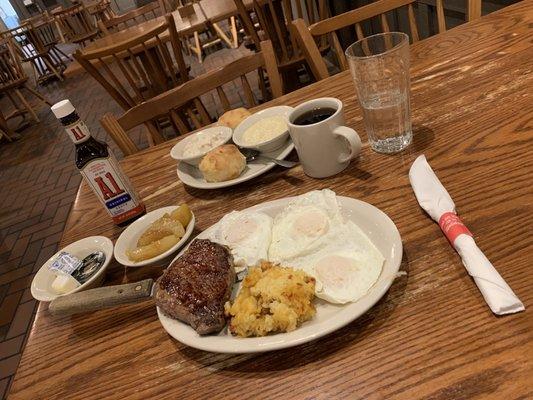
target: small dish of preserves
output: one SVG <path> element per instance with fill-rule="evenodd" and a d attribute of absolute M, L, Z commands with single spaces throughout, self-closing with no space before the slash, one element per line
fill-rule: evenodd
<path fill-rule="evenodd" d="M 114 254 L 117 261 L 126 266 L 137 267 L 156 264 L 174 253 L 188 240 L 194 228 L 195 218 L 186 203 L 179 206 L 164 207 L 150 212 L 130 225 L 119 237 L 116 242 Z"/>
<path fill-rule="evenodd" d="M 232 129 L 225 126 L 215 126 L 213 127 L 203 129 L 186 137 L 178 142 L 171 150 L 170 154 L 172 158 L 194 166 L 198 166 L 204 156 L 212 150 L 230 141 L 232 136 Z"/>
<path fill-rule="evenodd" d="M 288 106 L 277 106 L 262 110 L 250 116 L 240 123 L 235 129 L 233 133 L 233 142 L 240 147 L 248 148 L 264 152 L 270 152 L 280 148 L 286 143 L 289 137 L 289 133 L 286 118 L 293 108 Z"/>
<path fill-rule="evenodd" d="M 106 269 L 113 257 L 113 244 L 111 240 L 102 236 L 91 236 L 72 243 L 59 251 L 47 260 L 35 275 L 30 288 L 33 297 L 40 301 L 51 301 L 60 296 L 69 294 L 101 286 L 104 279 Z"/>

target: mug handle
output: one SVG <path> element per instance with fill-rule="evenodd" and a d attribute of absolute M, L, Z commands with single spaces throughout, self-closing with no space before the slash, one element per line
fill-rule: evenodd
<path fill-rule="evenodd" d="M 339 163 L 343 163 L 348 161 L 352 159 L 358 155 L 361 149 L 361 140 L 359 136 L 356 131 L 348 127 L 344 126 L 338 126 L 333 130 L 333 134 L 344 138 L 347 140 L 350 148 L 350 153 L 346 156 L 341 155 L 337 158 Z"/>

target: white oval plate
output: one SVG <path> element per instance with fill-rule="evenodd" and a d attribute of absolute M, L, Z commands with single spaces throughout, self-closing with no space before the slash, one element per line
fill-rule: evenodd
<path fill-rule="evenodd" d="M 192 187 L 200 189 L 217 189 L 236 185 L 254 178 L 272 169 L 276 165 L 272 162 L 267 162 L 255 161 L 251 163 L 248 163 L 240 176 L 232 180 L 221 182 L 207 182 L 199 169 L 183 162 L 179 162 L 177 170 L 178 178 L 185 184 Z M 287 144 L 272 152 L 263 154 L 266 156 L 278 159 L 285 159 L 290 153 L 294 149 L 294 145 L 289 137 Z"/>
<path fill-rule="evenodd" d="M 154 264 L 162 260 L 171 255 L 175 252 L 185 243 L 192 233 L 195 223 L 195 217 L 193 213 L 191 220 L 186 228 L 184 236 L 175 245 L 165 252 L 156 257 L 138 262 L 134 262 L 129 259 L 126 254 L 126 250 L 130 249 L 134 249 L 139 238 L 150 225 L 166 213 L 170 213 L 175 210 L 178 206 L 167 206 L 150 212 L 135 221 L 124 230 L 116 241 L 114 252 L 115 259 L 122 265 L 133 267 L 140 267 Z"/>
<path fill-rule="evenodd" d="M 93 283 L 98 279 L 101 279 L 113 257 L 113 244 L 111 240 L 103 236 L 92 236 L 80 240 L 73 243 L 60 250 L 47 260 L 35 275 L 31 285 L 31 294 L 36 300 L 49 302 L 62 295 L 55 292 L 51 287 L 52 283 L 56 277 L 55 273 L 49 270 L 50 266 L 60 253 L 64 251 L 69 253 L 80 259 L 84 258 L 95 251 L 101 251 L 105 254 L 106 258 L 104 263 L 96 273 L 86 282 L 67 294 L 75 293 L 93 287 Z"/>
<path fill-rule="evenodd" d="M 337 305 L 328 303 L 319 299 L 315 302 L 317 313 L 313 319 L 304 323 L 295 331 L 254 338 L 241 338 L 230 335 L 226 328 L 217 335 L 211 335 L 201 336 L 188 325 L 179 321 L 166 316 L 157 308 L 159 318 L 165 330 L 175 339 L 191 347 L 207 351 L 221 353 L 248 353 L 270 351 L 299 345 L 317 339 L 345 326 L 356 319 L 370 309 L 386 292 L 394 280 L 401 264 L 402 256 L 402 244 L 399 232 L 391 219 L 379 209 L 365 202 L 351 198 L 337 196 L 344 217 L 356 223 L 368 236 L 385 258 L 383 269 L 378 279 L 366 295 L 357 301 L 343 305 Z M 293 198 L 286 198 L 264 203 L 249 208 L 248 210 L 260 211 L 273 217 L 279 213 Z M 214 226 L 201 233 L 198 238 L 204 237 Z"/>

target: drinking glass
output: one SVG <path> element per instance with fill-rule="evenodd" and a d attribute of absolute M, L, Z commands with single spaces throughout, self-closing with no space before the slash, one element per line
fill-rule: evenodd
<path fill-rule="evenodd" d="M 412 129 L 410 115 L 409 36 L 400 32 L 390 32 L 371 36 L 353 43 L 345 52 L 363 113 L 365 127 L 372 150 L 383 153 L 392 153 L 400 151 L 407 147 L 412 141 Z"/>

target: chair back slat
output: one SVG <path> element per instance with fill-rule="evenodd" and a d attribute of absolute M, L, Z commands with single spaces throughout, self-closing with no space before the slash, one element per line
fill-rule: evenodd
<path fill-rule="evenodd" d="M 179 86 L 131 108 L 118 118 L 108 114 L 101 120 L 102 124 L 119 145 L 125 142 L 125 138 L 129 139 L 126 132 L 140 125 L 163 119 L 169 120 L 174 127 L 181 133 L 189 130 L 183 122 L 184 118 L 190 119 L 196 129 L 211 123 L 212 119 L 204 108 L 200 98 L 204 96 L 214 94 L 219 101 L 222 111 L 229 111 L 233 106 L 225 90 L 228 85 L 240 83 L 243 89 L 244 99 L 248 106 L 253 106 L 257 104 L 247 75 L 259 70 L 267 72 L 273 97 L 278 97 L 282 95 L 281 82 L 271 41 L 261 42 L 261 52 L 251 54 L 234 61 L 223 67 L 190 80 Z M 122 150 L 126 153 L 132 150 L 126 146 Z"/>
<path fill-rule="evenodd" d="M 364 38 L 364 34 L 360 23 L 358 22 L 356 22 L 354 26 L 355 27 L 355 31 L 357 39 L 360 40 Z M 333 33 L 336 38 L 338 36 L 334 33 Z"/>
<path fill-rule="evenodd" d="M 102 85 L 125 111 L 142 102 L 179 85 L 189 79 L 186 65 L 183 57 L 181 45 L 172 15 L 169 14 L 161 21 L 142 34 L 112 45 L 92 51 L 90 49 L 78 51 L 73 55 L 83 67 Z M 94 67 L 102 64 L 101 68 Z"/>
<path fill-rule="evenodd" d="M 241 78 L 241 84 L 243 88 L 244 96 L 246 103 L 246 105 L 250 108 L 251 108 L 257 105 L 257 104 L 254 98 L 253 92 L 251 88 L 250 84 L 246 75 L 242 75 Z"/>
<path fill-rule="evenodd" d="M 223 89 L 222 85 L 215 88 L 217 92 L 219 100 L 220 100 L 222 107 L 225 113 L 231 109 L 231 105 L 229 100 L 226 94 Z"/>
<path fill-rule="evenodd" d="M 481 17 L 481 0 L 468 0 L 467 11 L 467 20 L 470 21 L 477 19 Z"/>
<path fill-rule="evenodd" d="M 411 38 L 413 42 L 416 42 L 420 40 L 416 21 L 416 17 L 414 12 L 413 5 L 411 2 L 408 6 L 407 4 L 409 25 L 411 33 Z"/>
<path fill-rule="evenodd" d="M 437 21 L 438 23 L 438 33 L 442 33 L 446 31 L 446 21 L 445 17 L 443 4 L 443 0 L 436 0 Z"/>
<path fill-rule="evenodd" d="M 382 31 L 386 33 L 389 32 L 390 32 L 389 23 L 388 25 L 387 17 L 386 13 L 382 13 L 384 14 L 380 14 L 380 19 Z"/>

